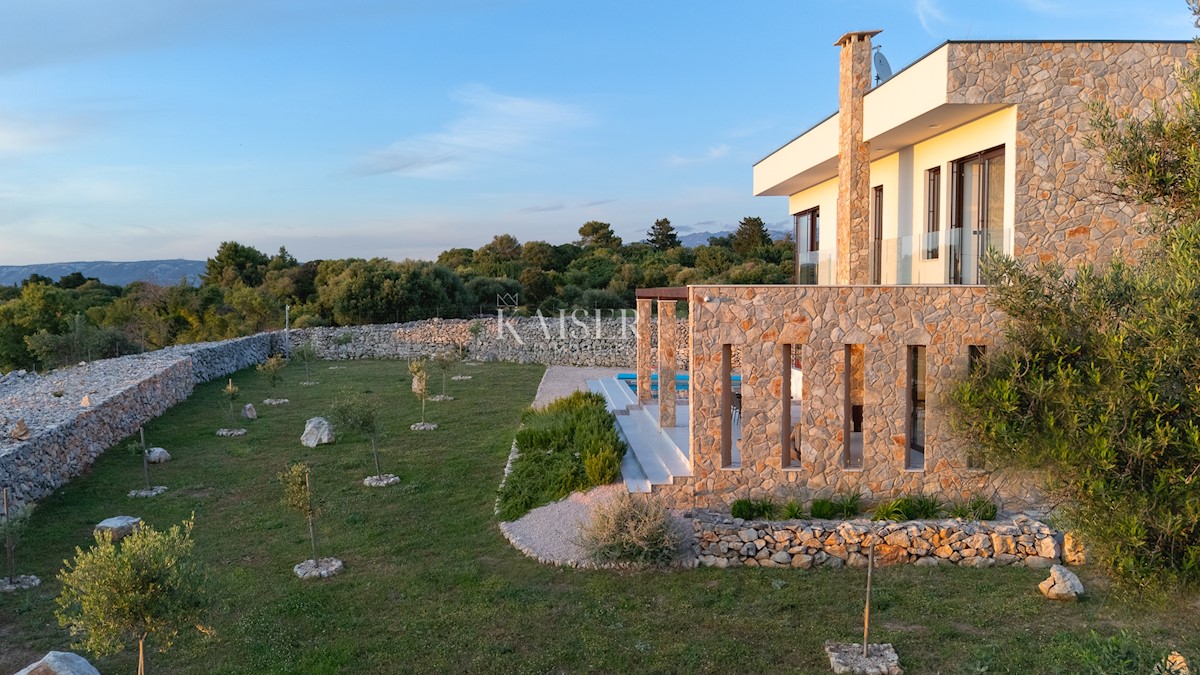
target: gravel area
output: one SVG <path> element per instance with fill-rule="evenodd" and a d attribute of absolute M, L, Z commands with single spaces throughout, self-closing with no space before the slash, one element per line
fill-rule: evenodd
<path fill-rule="evenodd" d="M 576 492 L 559 501 L 533 509 L 516 521 L 500 523 L 500 529 L 514 547 L 543 564 L 573 567 L 596 567 L 587 557 L 578 542 L 581 530 L 590 520 L 593 509 L 625 492 L 623 482 L 596 487 L 586 492 Z M 533 407 L 542 407 L 552 401 L 578 390 L 586 390 L 586 380 L 611 377 L 625 369 L 549 366 L 538 389 Z M 515 441 L 505 473 L 506 477 L 516 454 Z M 690 532 L 690 524 L 684 531 Z"/>

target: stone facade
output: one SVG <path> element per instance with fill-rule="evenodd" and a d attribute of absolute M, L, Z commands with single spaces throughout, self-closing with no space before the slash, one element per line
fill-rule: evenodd
<path fill-rule="evenodd" d="M 690 433 L 693 476 L 660 491 L 679 506 L 726 506 L 736 498 L 766 496 L 801 500 L 858 490 L 869 501 L 922 492 L 957 500 L 980 494 L 999 502 L 1002 508 L 1021 509 L 1037 503 L 1040 495 L 1021 477 L 967 468 L 966 448 L 950 434 L 945 399 L 953 383 L 967 373 L 969 345 L 994 346 L 1003 315 L 989 304 L 985 287 L 957 286 L 824 287 L 820 286 L 691 286 L 691 352 Z M 908 433 L 908 348 L 916 344 L 926 347 L 926 401 L 924 466 L 919 471 L 906 468 Z M 846 468 L 846 345 L 863 345 L 862 470 Z M 741 347 L 741 411 L 740 463 L 723 462 L 722 435 L 731 412 L 722 403 L 722 355 L 725 345 Z M 797 420 L 801 445 L 798 466 L 792 466 L 788 436 L 783 428 L 783 379 L 790 376 L 790 364 L 782 362 L 782 345 L 798 345 L 804 378 L 803 403 Z"/>
<path fill-rule="evenodd" d="M 871 87 L 871 37 L 881 31 L 846 33 L 835 45 L 841 47 L 839 62 L 839 108 L 838 175 L 843 178 L 838 184 L 836 281 L 840 284 L 855 284 L 868 282 L 869 219 L 870 147 L 863 140 L 864 95 Z"/>
<path fill-rule="evenodd" d="M 1089 132 L 1089 103 L 1099 98 L 1118 111 L 1148 111 L 1151 103 L 1178 100 L 1177 70 L 1197 51 L 1193 43 L 1131 42 L 951 42 L 948 57 L 948 102 L 967 104 L 1001 103 L 1016 106 L 1016 147 L 1008 154 L 1016 161 L 1014 256 L 1027 262 L 1058 262 L 1070 270 L 1083 263 L 1106 259 L 1118 250 L 1133 255 L 1148 242 L 1139 228 L 1146 214 L 1142 208 L 1114 203 L 1104 196 L 1109 187 L 1103 165 L 1084 144 Z"/>

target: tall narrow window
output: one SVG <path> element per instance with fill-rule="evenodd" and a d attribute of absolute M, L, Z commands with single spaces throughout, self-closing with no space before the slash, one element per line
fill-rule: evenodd
<path fill-rule="evenodd" d="M 863 459 L 864 369 L 864 344 L 847 344 L 844 350 L 844 437 L 843 464 L 845 469 L 863 469 Z"/>
<path fill-rule="evenodd" d="M 870 257 L 871 257 L 871 284 L 882 284 L 883 211 L 883 185 L 873 187 L 872 206 L 873 210 Z"/>
<path fill-rule="evenodd" d="M 797 467 L 801 466 L 801 420 L 803 400 L 803 373 L 800 364 L 803 345 L 783 344 L 780 362 L 782 367 L 781 378 L 781 467 Z"/>
<path fill-rule="evenodd" d="M 905 468 L 909 470 L 925 470 L 926 375 L 926 346 L 916 345 L 908 347 L 908 373 L 907 402 L 908 406 L 907 445 Z"/>
<path fill-rule="evenodd" d="M 949 243 L 948 276 L 951 284 L 982 284 L 979 262 L 990 247 L 1002 250 L 1003 244 L 1005 147 L 1001 146 L 953 162 L 952 204 Z"/>
<path fill-rule="evenodd" d="M 968 345 L 968 372 L 972 374 L 981 368 L 985 367 L 985 363 L 987 348 L 985 345 Z M 969 447 L 966 456 L 967 469 L 983 469 L 983 463 L 977 450 L 973 447 Z"/>
<path fill-rule="evenodd" d="M 721 399 L 721 436 L 720 443 L 721 467 L 728 468 L 734 466 L 734 446 L 733 439 L 735 418 L 735 393 L 733 389 L 732 370 L 732 345 L 726 344 L 722 346 L 720 367 Z M 736 410 L 740 417 L 740 404 Z M 740 425 L 740 419 L 735 422 Z"/>
<path fill-rule="evenodd" d="M 819 231 L 820 219 L 819 208 L 813 208 L 795 214 L 795 239 L 797 243 L 796 268 L 796 283 L 801 284 L 816 284 L 818 279 L 819 265 Z"/>
<path fill-rule="evenodd" d="M 922 247 L 922 258 L 928 260 L 939 258 L 941 171 L 940 166 L 926 170 L 926 209 L 924 243 Z"/>

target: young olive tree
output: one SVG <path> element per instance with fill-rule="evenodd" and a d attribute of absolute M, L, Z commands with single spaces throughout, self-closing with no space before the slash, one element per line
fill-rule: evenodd
<path fill-rule="evenodd" d="M 315 522 L 318 512 L 313 499 L 310 481 L 310 467 L 304 463 L 295 463 L 277 475 L 283 487 L 283 495 L 282 502 L 284 506 L 304 516 L 307 521 L 314 565 L 319 564 L 320 559 L 317 554 L 317 544 L 315 532 Z"/>
<path fill-rule="evenodd" d="M 240 396 L 240 389 L 233 382 L 231 378 L 227 381 L 227 385 L 221 390 L 228 402 L 228 415 L 231 420 L 234 414 L 233 409 L 235 400 Z"/>
<path fill-rule="evenodd" d="M 414 360 L 409 363 L 409 370 L 412 377 L 411 389 L 421 402 L 421 423 L 425 425 L 425 416 L 426 404 L 429 395 L 427 383 L 428 375 L 425 360 Z"/>
<path fill-rule="evenodd" d="M 377 447 L 377 439 L 380 432 L 379 421 L 382 413 L 377 403 L 361 395 L 349 397 L 343 397 L 333 404 L 332 417 L 340 435 L 343 429 L 360 433 L 370 438 L 373 457 L 376 470 L 376 476 L 382 476 Z"/>
<path fill-rule="evenodd" d="M 17 583 L 15 549 L 27 527 L 34 507 L 30 504 L 19 508 L 10 507 L 9 489 L 4 487 L 2 497 L 2 512 L 0 512 L 3 522 L 7 574 L 6 578 L 9 583 Z"/>
<path fill-rule="evenodd" d="M 285 359 L 280 355 L 272 355 L 265 361 L 257 365 L 256 369 L 259 374 L 263 376 L 270 386 L 272 397 L 274 397 L 277 384 L 287 363 Z"/>
<path fill-rule="evenodd" d="M 291 358 L 301 363 L 305 370 L 305 377 L 306 381 L 310 379 L 310 365 L 317 360 L 317 352 L 311 340 L 307 340 L 292 350 Z"/>
<path fill-rule="evenodd" d="M 433 359 L 433 366 L 441 375 L 441 397 L 446 398 L 446 385 L 447 377 L 457 361 L 454 353 L 450 351 L 444 351 L 435 355 Z"/>
<path fill-rule="evenodd" d="M 97 544 L 87 551 L 76 548 L 75 559 L 57 574 L 63 590 L 56 599 L 58 622 L 81 639 L 78 645 L 99 657 L 123 650 L 128 642 L 138 641 L 138 675 L 145 674 L 145 647 L 148 640 L 158 645 L 160 651 L 166 651 L 181 631 L 190 626 L 200 627 L 203 575 L 192 555 L 194 518 L 163 532 L 145 525 L 115 544 L 108 532 L 97 533 Z"/>

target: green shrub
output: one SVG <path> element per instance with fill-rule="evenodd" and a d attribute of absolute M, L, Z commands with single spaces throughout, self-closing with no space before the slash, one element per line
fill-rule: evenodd
<path fill-rule="evenodd" d="M 1154 647 L 1145 640 L 1125 630 L 1105 639 L 1093 630 L 1086 641 L 1073 641 L 1068 645 L 1063 645 L 1067 650 L 1074 652 L 1074 659 L 1079 665 L 1079 672 L 1099 675 L 1111 673 L 1178 673 L 1183 671 L 1167 664 L 1168 651 Z"/>
<path fill-rule="evenodd" d="M 768 499 L 753 500 L 747 499 L 737 499 L 731 505 L 731 515 L 735 518 L 740 518 L 744 520 L 766 519 L 770 519 L 774 517 L 777 509 L 775 503 Z"/>
<path fill-rule="evenodd" d="M 878 504 L 872 514 L 871 519 L 874 521 L 900 521 L 907 520 L 905 505 L 906 498 L 900 498 L 886 501 L 884 501 Z"/>
<path fill-rule="evenodd" d="M 906 520 L 931 519 L 936 518 L 944 512 L 944 504 L 934 496 L 919 494 L 905 498 L 905 509 L 904 513 Z"/>
<path fill-rule="evenodd" d="M 821 498 L 813 500 L 810 511 L 812 518 L 817 519 L 827 520 L 836 518 L 838 513 L 837 508 L 832 500 Z"/>
<path fill-rule="evenodd" d="M 860 514 L 860 509 L 861 493 L 855 492 L 835 496 L 833 503 L 834 511 L 836 517 L 847 518 L 853 518 Z"/>
<path fill-rule="evenodd" d="M 529 409 L 522 416 L 522 428 L 515 434 L 519 453 L 499 494 L 499 515 L 502 520 L 515 520 L 533 508 L 559 500 L 573 492 L 612 482 L 619 473 L 620 462 L 627 448 L 617 434 L 613 416 L 607 411 L 604 397 L 590 392 L 577 392 L 557 400 L 539 410 Z M 589 459 L 594 466 L 590 471 L 587 466 Z"/>
<path fill-rule="evenodd" d="M 994 520 L 997 515 L 997 506 L 982 496 L 977 496 L 966 502 L 956 502 L 949 506 L 946 511 L 947 515 L 956 518 L 981 521 L 986 520 Z"/>
<path fill-rule="evenodd" d="M 620 459 L 612 449 L 606 449 L 584 455 L 584 463 L 585 473 L 589 483 L 593 485 L 602 485 L 614 482 L 620 474 Z"/>
<path fill-rule="evenodd" d="M 580 541 L 590 558 L 597 563 L 632 563 L 646 565 L 668 565 L 679 555 L 683 535 L 672 515 L 657 501 L 626 493 L 620 493 L 617 497 L 595 507 L 591 520 L 581 531 Z"/>
<path fill-rule="evenodd" d="M 783 511 L 783 519 L 792 520 L 800 519 L 805 517 L 805 512 L 802 504 L 794 499 L 790 499 L 785 505 Z"/>

